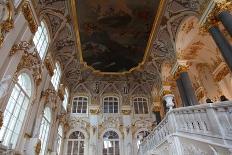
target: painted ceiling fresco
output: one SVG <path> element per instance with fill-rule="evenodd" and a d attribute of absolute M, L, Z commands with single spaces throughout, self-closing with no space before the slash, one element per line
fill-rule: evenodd
<path fill-rule="evenodd" d="M 82 53 L 83 60 L 90 66 L 97 70 L 104 72 L 118 72 L 127 71 L 136 66 L 142 61 L 155 17 L 159 6 L 159 0 L 76 0 L 76 6 Z"/>

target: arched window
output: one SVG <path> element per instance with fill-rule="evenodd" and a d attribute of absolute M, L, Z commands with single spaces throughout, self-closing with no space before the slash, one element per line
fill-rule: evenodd
<path fill-rule="evenodd" d="M 58 88 L 61 76 L 61 69 L 59 64 L 57 62 L 55 65 L 54 74 L 51 79 L 51 81 L 56 91 Z"/>
<path fill-rule="evenodd" d="M 60 155 L 62 142 L 63 136 L 63 128 L 60 124 L 58 128 L 57 142 L 57 154 Z"/>
<path fill-rule="evenodd" d="M 42 21 L 39 27 L 38 28 L 38 29 L 34 36 L 33 41 L 39 55 L 42 60 L 46 54 L 48 48 L 49 42 L 48 32 L 45 25 L 43 21 Z"/>
<path fill-rule="evenodd" d="M 68 140 L 67 155 L 84 155 L 85 139 L 85 137 L 83 133 L 79 131 L 76 131 L 74 132 L 70 135 Z"/>
<path fill-rule="evenodd" d="M 148 102 L 146 98 L 142 97 L 138 97 L 133 99 L 134 110 L 135 114 L 148 114 Z"/>
<path fill-rule="evenodd" d="M 25 73 L 23 73 L 18 76 L 18 78 L 16 82 L 9 98 L 6 108 L 4 112 L 3 121 L 3 126 L 1 127 L 0 134 L 0 141 L 2 141 L 2 144 L 9 147 L 15 148 L 25 117 L 25 116 L 27 112 L 29 102 L 32 92 L 32 86 L 30 77 Z"/>
<path fill-rule="evenodd" d="M 150 133 L 147 131 L 140 131 L 137 135 L 137 146 L 139 149 L 139 146 L 144 138 L 148 136 Z"/>
<path fill-rule="evenodd" d="M 120 155 L 120 151 L 119 138 L 118 134 L 114 131 L 107 131 L 103 136 L 103 155 Z"/>
<path fill-rule="evenodd" d="M 103 102 L 104 109 L 104 113 L 118 113 L 119 111 L 119 99 L 116 97 L 104 97 Z"/>
<path fill-rule="evenodd" d="M 63 104 L 62 104 L 65 110 L 67 110 L 68 101 L 69 95 L 68 90 L 69 89 L 65 88 L 65 92 L 64 97 Z"/>
<path fill-rule="evenodd" d="M 39 138 L 41 141 L 41 150 L 40 155 L 45 155 L 46 147 L 48 139 L 50 127 L 51 121 L 51 112 L 49 108 L 47 106 L 44 110 L 44 112 L 40 127 L 40 131 Z"/>
<path fill-rule="evenodd" d="M 87 113 L 88 101 L 88 97 L 83 96 L 80 96 L 76 97 L 73 99 L 72 112 L 73 113 L 85 114 Z"/>

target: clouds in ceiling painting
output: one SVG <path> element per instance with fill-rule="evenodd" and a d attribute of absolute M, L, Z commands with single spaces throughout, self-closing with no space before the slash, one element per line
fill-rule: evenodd
<path fill-rule="evenodd" d="M 97 70 L 104 72 L 116 72 L 127 71 L 136 66 L 142 61 L 155 17 L 156 15 L 159 4 L 158 0 L 87 0 L 76 0 L 76 5 L 81 45 L 83 60 L 90 66 Z"/>

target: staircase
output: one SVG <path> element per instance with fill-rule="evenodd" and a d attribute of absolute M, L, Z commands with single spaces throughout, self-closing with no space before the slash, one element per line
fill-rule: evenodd
<path fill-rule="evenodd" d="M 143 141 L 140 146 L 139 151 L 139 155 L 232 155 L 232 101 L 226 101 L 222 102 L 208 104 L 204 104 L 188 107 L 184 107 L 171 110 L 167 113 L 165 117 L 153 131 Z"/>

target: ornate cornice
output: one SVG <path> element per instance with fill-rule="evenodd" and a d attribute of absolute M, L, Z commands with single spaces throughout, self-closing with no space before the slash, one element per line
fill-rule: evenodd
<path fill-rule="evenodd" d="M 34 35 L 37 30 L 38 26 L 36 22 L 35 17 L 34 17 L 32 9 L 30 4 L 29 1 L 25 1 L 23 4 L 22 9 L 23 14 L 29 25 L 29 27 L 32 33 L 33 33 Z"/>

